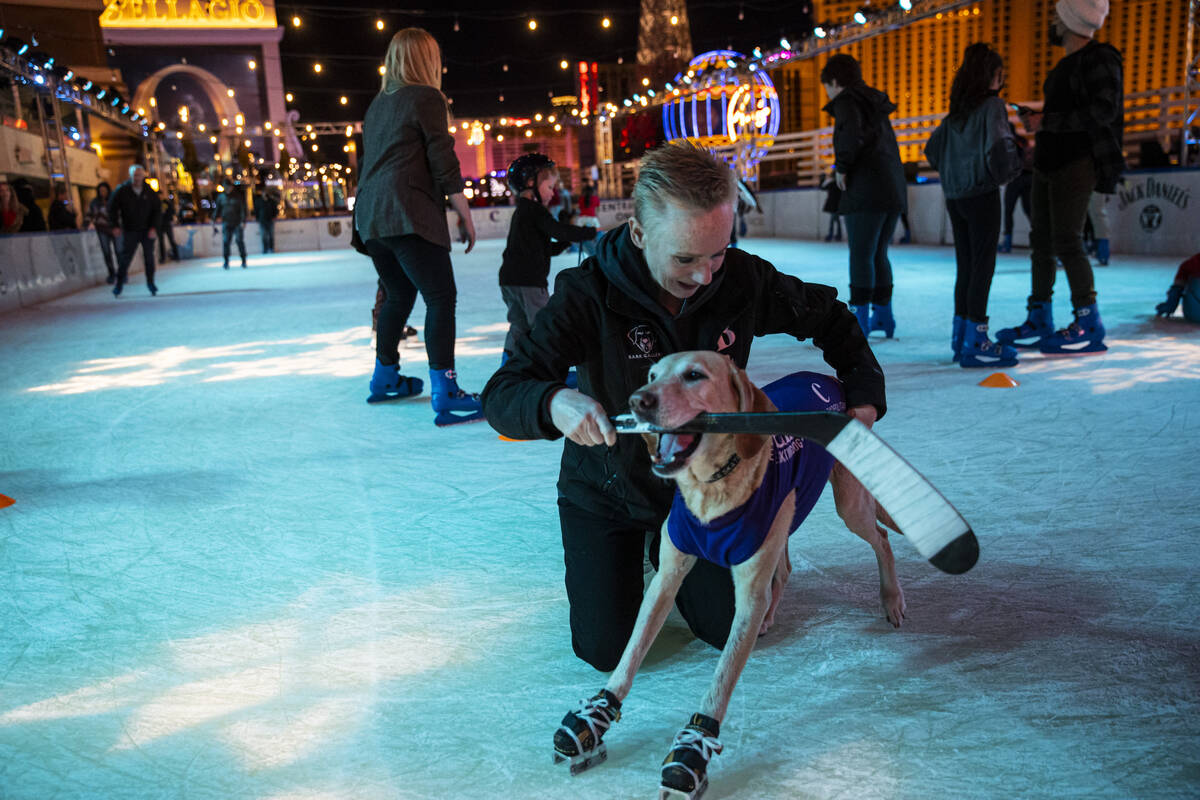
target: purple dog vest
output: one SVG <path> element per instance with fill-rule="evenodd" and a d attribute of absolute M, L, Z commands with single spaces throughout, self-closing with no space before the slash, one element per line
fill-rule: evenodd
<path fill-rule="evenodd" d="M 834 460 L 825 449 L 813 442 L 786 436 L 776 436 L 771 438 L 769 462 L 761 485 L 744 505 L 706 524 L 700 522 L 685 504 L 680 493 L 676 491 L 667 524 L 667 531 L 673 545 L 682 552 L 703 558 L 720 566 L 729 567 L 747 560 L 761 547 L 780 508 L 789 493 L 795 490 L 795 507 L 789 532 L 793 533 L 814 507 L 828 479 Z M 783 377 L 762 389 L 780 411 L 845 411 L 845 403 L 839 382 L 834 378 L 811 372 L 799 372 Z"/>

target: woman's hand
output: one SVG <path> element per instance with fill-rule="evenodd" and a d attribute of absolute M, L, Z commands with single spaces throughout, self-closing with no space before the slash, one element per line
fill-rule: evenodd
<path fill-rule="evenodd" d="M 575 390 L 564 388 L 555 393 L 551 400 L 549 408 L 552 422 L 559 431 L 572 441 L 583 446 L 605 445 L 616 446 L 617 434 L 602 406 L 592 398 Z"/>
<path fill-rule="evenodd" d="M 453 208 L 462 220 L 466 229 L 467 239 L 467 246 L 464 253 L 470 253 L 473 248 L 476 241 L 476 231 L 468 202 L 464 194 L 460 192 L 449 196 L 450 201 Z"/>

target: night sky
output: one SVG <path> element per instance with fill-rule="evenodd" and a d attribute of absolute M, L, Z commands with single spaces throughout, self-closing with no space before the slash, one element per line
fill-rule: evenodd
<path fill-rule="evenodd" d="M 492 0 L 455 0 L 442 3 L 418 2 L 398 13 L 395 4 L 370 3 L 280 4 L 275 9 L 285 33 L 281 44 L 285 89 L 295 95 L 290 107 L 299 110 L 302 122 L 360 120 L 380 84 L 378 71 L 391 36 L 400 28 L 413 25 L 428 29 L 442 45 L 444 66 L 443 91 L 452 99 L 454 116 L 523 116 L 550 109 L 550 95 L 575 94 L 572 71 L 560 69 L 560 60 L 614 62 L 622 56 L 628 64 L 636 60 L 639 1 L 612 2 L 606 6 L 538 0 L 505 3 Z M 811 29 L 808 0 L 711 0 L 688 3 L 694 52 L 730 47 L 743 52 L 776 44 L 781 36 L 796 36 Z M 539 22 L 536 32 L 527 27 L 530 16 Z M 605 15 L 613 24 L 607 31 L 600 26 Z M 302 19 L 299 29 L 291 25 L 294 14 Z M 319 61 L 323 71 L 315 74 L 312 63 Z M 378 18 L 385 22 L 382 32 L 375 27 Z M 338 101 L 343 94 L 349 101 L 345 107 Z M 737 19 L 740 5 L 745 18 Z"/>

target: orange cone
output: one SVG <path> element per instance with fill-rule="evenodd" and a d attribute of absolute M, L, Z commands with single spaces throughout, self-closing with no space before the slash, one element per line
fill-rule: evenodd
<path fill-rule="evenodd" d="M 1006 374 L 1001 372 L 997 372 L 990 375 L 977 385 L 992 388 L 1014 388 L 1020 385 L 1017 381 L 1013 379 Z"/>
<path fill-rule="evenodd" d="M 499 434 L 498 437 L 499 440 L 507 442 L 516 442 L 531 441 L 528 440 L 512 438 Z"/>
<path fill-rule="evenodd" d="M 15 500 L 12 498 L 2 494 L 0 494 L 0 508 L 4 508 L 14 504 Z"/>

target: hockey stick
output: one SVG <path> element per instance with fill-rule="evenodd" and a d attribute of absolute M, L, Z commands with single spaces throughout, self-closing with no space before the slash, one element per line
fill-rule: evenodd
<path fill-rule="evenodd" d="M 788 435 L 813 441 L 821 445 L 855 476 L 891 516 L 905 537 L 938 569 L 951 574 L 965 573 L 976 563 L 979 553 L 978 541 L 968 523 L 934 486 L 884 441 L 863 424 L 846 415 L 832 412 L 774 412 L 770 413 L 704 413 L 671 432 L 639 421 L 629 414 L 612 417 L 617 433 L 653 433 L 674 432 L 771 435 Z"/>

